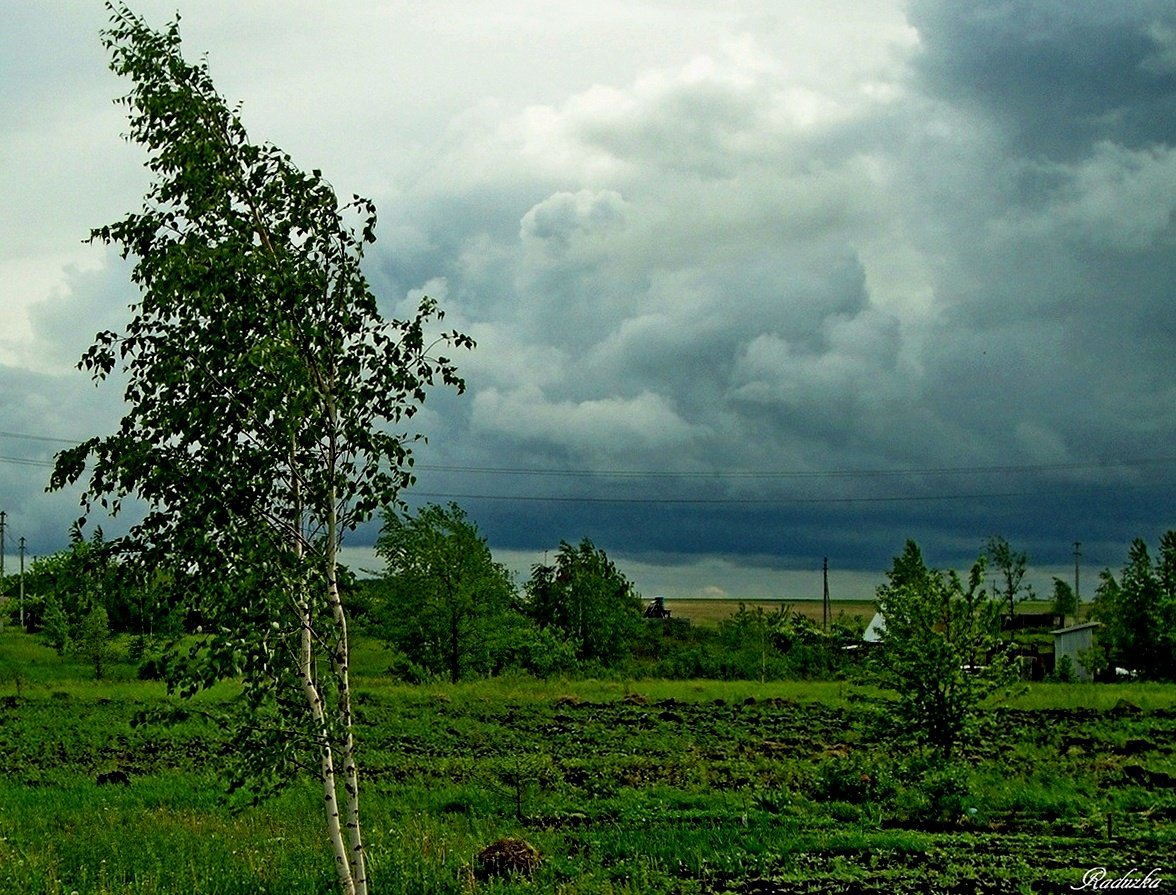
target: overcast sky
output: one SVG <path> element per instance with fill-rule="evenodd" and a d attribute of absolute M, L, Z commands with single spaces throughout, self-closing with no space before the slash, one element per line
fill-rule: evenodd
<path fill-rule="evenodd" d="M 822 557 L 829 557 L 834 596 L 868 596 L 907 537 L 917 538 L 931 564 L 963 569 L 995 532 L 1029 553 L 1039 591 L 1054 573 L 1072 577 L 1074 541 L 1082 542 L 1083 596 L 1091 596 L 1098 568 L 1122 566 L 1132 537 L 1153 544 L 1176 520 L 1176 7 L 1168 0 L 1009 0 L 999 3 L 869 0 L 738 2 L 360 2 L 193 0 L 179 4 L 188 58 L 207 53 L 213 78 L 257 140 L 281 145 L 304 168 L 321 168 L 340 193 L 372 196 L 381 218 L 367 273 L 389 312 L 427 292 L 479 345 L 462 363 L 468 394 L 431 396 L 419 421 L 429 439 L 412 502 L 457 500 L 511 565 L 522 570 L 564 541 L 592 537 L 648 595 L 819 596 Z M 53 450 L 116 425 L 121 397 L 72 368 L 99 328 L 120 328 L 134 294 L 122 261 L 84 236 L 138 207 L 147 179 L 114 99 L 129 89 L 110 73 L 97 35 L 107 16 L 98 2 L 4 0 L 0 55 L 0 508 L 8 512 L 8 561 L 23 534 L 33 555 L 63 547 L 78 493 L 43 494 Z M 178 3 L 141 0 L 133 7 L 163 27 Z M 351 537 L 349 557 L 369 566 L 370 527 Z"/>

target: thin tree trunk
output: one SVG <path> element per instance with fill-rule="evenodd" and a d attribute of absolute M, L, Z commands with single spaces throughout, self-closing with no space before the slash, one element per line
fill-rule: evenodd
<path fill-rule="evenodd" d="M 337 493 L 333 477 L 327 495 L 325 561 L 329 604 L 336 628 L 337 639 L 335 643 L 332 665 L 338 689 L 337 711 L 343 738 L 342 744 L 349 868 L 355 895 L 368 895 L 365 854 L 360 821 L 358 771 L 354 738 L 349 676 L 350 651 L 347 618 L 339 595 L 337 571 L 337 554 L 339 539 Z M 328 395 L 326 401 L 328 425 L 330 475 L 334 476 L 338 460 L 337 415 L 333 400 Z"/>
<path fill-rule="evenodd" d="M 328 522 L 327 567 L 328 599 L 336 625 L 338 637 L 333 665 L 338 688 L 338 712 L 343 734 L 342 750 L 346 807 L 346 826 L 349 849 L 348 857 L 355 895 L 367 895 L 366 863 L 360 822 L 358 774 L 354 737 L 349 678 L 349 641 L 346 616 L 339 595 L 336 568 L 335 515 L 332 509 Z"/>
<path fill-rule="evenodd" d="M 329 732 L 326 724 L 322 697 L 313 675 L 312 650 L 313 634 L 307 601 L 302 599 L 299 607 L 302 618 L 300 666 L 300 675 L 304 691 L 320 741 L 321 757 L 320 775 L 329 837 L 333 850 L 342 895 L 361 895 L 357 891 L 347 848 L 342 833 L 337 795 L 334 761 Z"/>
<path fill-rule="evenodd" d="M 314 634 L 309 600 L 304 589 L 298 596 L 297 604 L 301 623 L 300 640 L 299 674 L 320 744 L 320 776 L 328 834 L 335 860 L 341 895 L 366 895 L 366 881 L 361 891 L 357 889 L 354 868 L 341 827 L 335 767 L 330 732 L 325 717 L 325 703 L 315 677 L 313 658 Z M 300 561 L 304 554 L 304 543 L 302 535 L 302 505 L 300 483 L 292 445 L 291 454 L 291 472 L 294 485 L 294 513 L 296 521 L 295 551 Z M 338 604 L 334 564 L 335 555 L 332 526 L 328 549 L 328 586 L 335 595 L 332 608 Z M 352 766 L 349 715 L 344 749 L 345 779 L 348 765 Z M 341 644 L 346 648 L 346 628 L 344 624 L 340 631 Z M 347 691 L 340 686 L 340 712 Z"/>

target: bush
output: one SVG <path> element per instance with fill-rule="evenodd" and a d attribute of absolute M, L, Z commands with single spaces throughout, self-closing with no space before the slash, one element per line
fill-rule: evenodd
<path fill-rule="evenodd" d="M 868 802 L 886 801 L 893 797 L 895 788 L 893 775 L 887 761 L 872 754 L 855 751 L 845 756 L 832 756 L 817 766 L 812 792 L 814 798 L 823 801 L 836 801 L 857 804 Z"/>
<path fill-rule="evenodd" d="M 912 782 L 897 794 L 896 807 L 900 814 L 912 820 L 934 824 L 957 823 L 976 809 L 975 799 L 970 780 L 972 770 L 963 763 L 938 758 L 928 759 L 916 758 L 907 763 L 903 771 L 903 778 Z"/>
<path fill-rule="evenodd" d="M 165 680 L 165 665 L 162 659 L 155 657 L 151 657 L 142 662 L 138 667 L 137 676 L 139 680 L 150 681 Z"/>
<path fill-rule="evenodd" d="M 1063 655 L 1057 661 L 1054 670 L 1051 674 L 1049 679 L 1053 682 L 1072 683 L 1075 679 L 1075 673 L 1072 660 L 1069 655 Z"/>
<path fill-rule="evenodd" d="M 501 628 L 491 640 L 490 648 L 494 658 L 494 672 L 499 673 L 510 670 L 522 671 L 543 679 L 569 671 L 576 666 L 576 649 L 574 644 L 563 639 L 556 630 L 549 628 L 540 628 L 519 614 L 513 612 L 503 615 Z"/>
<path fill-rule="evenodd" d="M 394 650 L 391 662 L 387 668 L 387 674 L 394 679 L 409 684 L 420 684 L 429 680 L 432 676 L 431 672 L 423 666 L 415 662 L 403 653 Z"/>
<path fill-rule="evenodd" d="M 71 643 L 69 621 L 55 596 L 49 595 L 44 602 L 43 625 L 41 631 L 46 640 L 60 655 L 68 651 Z"/>

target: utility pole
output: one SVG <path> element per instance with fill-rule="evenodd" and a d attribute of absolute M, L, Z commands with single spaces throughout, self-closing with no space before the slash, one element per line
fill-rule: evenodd
<path fill-rule="evenodd" d="M 20 570 L 19 585 L 19 619 L 22 632 L 25 628 L 24 605 L 24 575 L 25 565 L 26 539 L 23 535 L 19 541 Z"/>
<path fill-rule="evenodd" d="M 830 610 L 828 576 L 828 558 L 825 557 L 823 563 L 823 626 L 826 633 L 828 632 L 830 617 Z"/>
<path fill-rule="evenodd" d="M 1079 561 L 1081 556 L 1080 547 L 1082 542 L 1074 541 L 1074 588 L 1075 602 L 1080 604 L 1079 575 Z"/>
<path fill-rule="evenodd" d="M 0 511 L 0 587 L 3 587 L 3 580 L 5 573 L 4 567 L 5 547 L 6 515 L 6 511 Z"/>

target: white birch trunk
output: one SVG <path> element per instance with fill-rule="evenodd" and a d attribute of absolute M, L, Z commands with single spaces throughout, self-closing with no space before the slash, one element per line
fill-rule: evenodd
<path fill-rule="evenodd" d="M 339 539 L 337 492 L 334 477 L 339 459 L 337 439 L 338 421 L 335 403 L 329 393 L 324 395 L 328 424 L 327 428 L 329 473 L 332 477 L 327 494 L 325 544 L 325 568 L 328 603 L 335 626 L 336 639 L 333 645 L 332 666 L 337 688 L 337 718 L 342 735 L 342 753 L 346 815 L 347 859 L 354 895 L 368 895 L 366 864 L 359 813 L 358 769 L 355 750 L 349 674 L 350 650 L 347 618 L 339 595 L 337 571 L 337 554 Z"/>
<path fill-rule="evenodd" d="M 341 895 L 366 895 L 366 885 L 362 893 L 357 893 L 352 863 L 341 827 L 334 760 L 329 728 L 326 723 L 325 704 L 315 676 L 313 620 L 305 589 L 298 594 L 297 604 L 300 620 L 299 676 L 312 718 L 320 750 L 320 779 L 329 838 L 334 856 Z M 301 490 L 292 448 L 291 455 L 291 471 L 294 484 L 295 527 L 294 550 L 300 560 L 304 555 L 305 545 L 303 539 Z M 327 550 L 333 558 L 333 544 Z M 342 635 L 345 643 L 345 628 Z M 334 577 L 333 566 L 330 577 Z"/>
<path fill-rule="evenodd" d="M 338 641 L 335 647 L 334 671 L 338 688 L 338 713 L 343 734 L 342 751 L 346 814 L 346 829 L 349 848 L 349 860 L 355 895 L 367 895 L 366 863 L 361 829 L 359 809 L 358 770 L 355 752 L 349 678 L 349 641 L 346 616 L 339 596 L 336 567 L 337 555 L 337 520 L 333 500 L 328 518 L 326 555 L 327 565 L 328 600 L 336 626 Z"/>
<path fill-rule="evenodd" d="M 320 772 L 328 833 L 334 854 L 341 892 L 345 895 L 358 895 L 352 872 L 352 866 L 342 831 L 337 796 L 336 777 L 333 752 L 325 719 L 323 698 L 313 675 L 313 634 L 308 606 L 304 599 L 300 604 L 302 620 L 300 666 L 299 671 L 303 688 L 314 722 L 315 730 L 320 742 L 321 757 Z"/>

